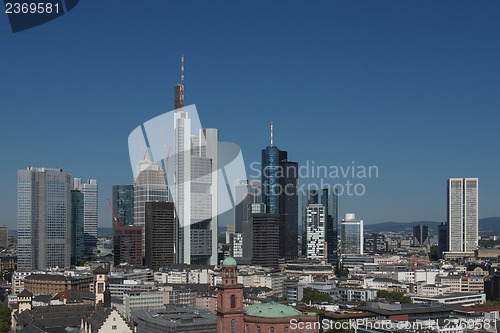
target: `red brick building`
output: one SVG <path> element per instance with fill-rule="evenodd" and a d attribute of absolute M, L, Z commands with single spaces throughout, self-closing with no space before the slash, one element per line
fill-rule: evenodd
<path fill-rule="evenodd" d="M 319 327 L 318 316 L 314 313 L 308 313 L 300 311 L 290 306 L 274 302 L 255 304 L 243 308 L 243 285 L 237 283 L 237 264 L 235 258 L 229 257 L 223 261 L 222 285 L 218 287 L 217 328 L 217 332 L 232 333 L 319 333 Z"/>

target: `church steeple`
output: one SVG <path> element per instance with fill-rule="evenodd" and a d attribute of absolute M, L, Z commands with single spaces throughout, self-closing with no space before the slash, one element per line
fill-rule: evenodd
<path fill-rule="evenodd" d="M 244 315 L 243 308 L 243 284 L 238 284 L 237 277 L 237 263 L 235 259 L 230 256 L 223 261 L 222 266 L 222 284 L 218 288 L 217 326 L 217 332 L 243 332 L 243 319 Z"/>

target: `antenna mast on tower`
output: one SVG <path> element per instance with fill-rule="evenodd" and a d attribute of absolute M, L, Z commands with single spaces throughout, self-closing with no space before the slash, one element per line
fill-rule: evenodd
<path fill-rule="evenodd" d="M 180 106 L 183 107 L 184 105 L 184 55 L 183 53 L 181 60 L 181 77 L 180 94 Z"/>
<path fill-rule="evenodd" d="M 273 145 L 273 121 L 271 121 L 271 148 Z"/>

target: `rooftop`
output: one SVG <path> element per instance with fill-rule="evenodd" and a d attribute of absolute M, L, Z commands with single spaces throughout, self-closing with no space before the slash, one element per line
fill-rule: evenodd
<path fill-rule="evenodd" d="M 274 302 L 268 303 L 261 303 L 255 304 L 248 306 L 243 309 L 247 316 L 267 318 L 284 318 L 302 316 L 312 314 L 302 312 L 290 306 Z"/>

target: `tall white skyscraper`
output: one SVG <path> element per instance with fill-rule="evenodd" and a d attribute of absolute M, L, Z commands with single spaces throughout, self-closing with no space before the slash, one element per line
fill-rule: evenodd
<path fill-rule="evenodd" d="M 98 184 L 96 179 L 89 179 L 84 183 L 81 178 L 73 178 L 73 190 L 77 190 L 83 193 L 84 211 L 84 244 L 85 254 L 90 255 L 95 251 L 97 247 L 98 225 Z"/>
<path fill-rule="evenodd" d="M 477 249 L 478 245 L 478 178 L 450 178 L 448 181 L 448 206 L 449 242 L 449 252 L 472 252 Z"/>
<path fill-rule="evenodd" d="M 320 260 L 326 258 L 325 253 L 325 244 L 326 220 L 325 207 L 320 204 L 309 204 L 306 209 L 306 226 L 307 230 L 306 235 L 307 235 L 306 254 L 308 259 L 316 259 Z"/>
<path fill-rule="evenodd" d="M 25 270 L 43 269 L 56 266 L 63 267 L 70 264 L 71 224 L 71 176 L 59 169 L 29 167 L 25 170 L 18 170 L 18 269 Z"/>
<path fill-rule="evenodd" d="M 158 163 L 147 159 L 144 159 L 138 163 L 136 176 L 134 180 L 134 226 L 142 226 L 143 240 L 143 256 L 145 253 L 145 206 L 146 202 L 152 202 L 157 201 L 164 202 L 168 201 L 168 186 L 166 182 L 165 172 Z"/>
<path fill-rule="evenodd" d="M 341 222 L 341 253 L 343 254 L 354 255 L 363 254 L 364 236 L 364 229 L 363 220 L 356 219 L 355 214 L 350 213 L 345 215 L 345 218 Z"/>
<path fill-rule="evenodd" d="M 215 265 L 217 261 L 217 228 L 218 202 L 217 197 L 218 175 L 218 129 L 200 129 L 196 135 L 191 134 L 191 120 L 187 112 L 182 108 L 175 111 L 174 118 L 175 151 L 174 180 L 174 199 L 177 218 L 179 223 L 178 258 L 179 263 L 194 264 L 206 264 Z"/>

